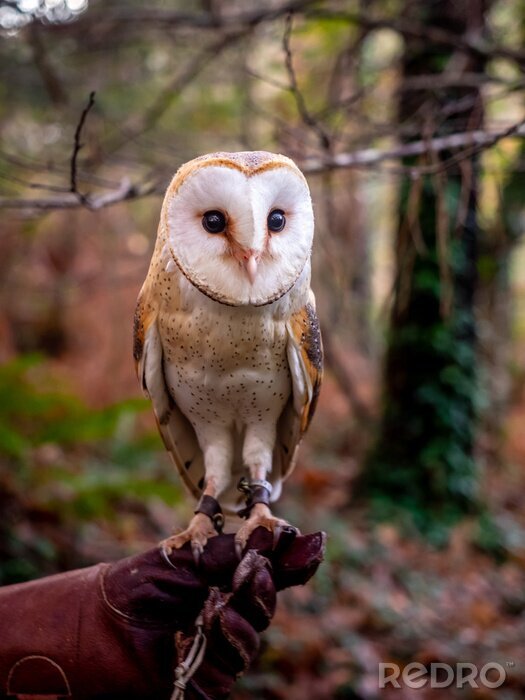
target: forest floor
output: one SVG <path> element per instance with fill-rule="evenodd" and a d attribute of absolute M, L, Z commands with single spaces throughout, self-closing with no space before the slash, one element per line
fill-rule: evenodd
<path fill-rule="evenodd" d="M 509 417 L 504 459 L 498 466 L 487 463 L 483 482 L 490 511 L 483 517 L 461 522 L 439 546 L 427 543 L 405 523 L 372 522 L 366 507 L 354 501 L 352 491 L 367 442 L 366 430 L 351 421 L 348 403 L 331 378 L 327 379 L 315 425 L 303 448 L 299 466 L 287 484 L 277 512 L 305 531 L 321 529 L 328 533 L 328 557 L 308 586 L 282 593 L 274 625 L 264 634 L 261 655 L 252 671 L 239 684 L 233 697 L 237 700 L 264 698 L 292 700 L 342 698 L 476 698 L 523 699 L 525 688 L 525 492 L 523 464 L 525 457 L 525 401 L 516 399 Z M 125 402 L 108 409 L 91 410 L 51 391 L 42 395 L 41 365 L 31 364 L 11 371 L 23 375 L 2 382 L 17 381 L 25 413 L 34 382 L 38 384 L 37 396 L 48 398 L 34 409 L 41 424 L 40 438 L 28 447 L 21 471 L 0 470 L 11 524 L 7 550 L 0 552 L 0 572 L 5 582 L 117 557 L 152 546 L 176 524 L 182 525 L 190 512 L 154 431 L 148 407 L 143 402 Z M 414 661 L 430 672 L 433 664 L 448 664 L 456 673 L 451 686 L 411 688 L 400 677 L 400 687 L 379 688 L 379 663 L 396 664 L 400 671 Z M 475 664 L 474 687 L 457 688 L 457 664 Z M 501 688 L 484 688 L 479 676 L 485 666 L 489 682 L 498 681 L 500 668 L 506 677 Z M 443 666 L 436 680 L 445 682 Z"/>

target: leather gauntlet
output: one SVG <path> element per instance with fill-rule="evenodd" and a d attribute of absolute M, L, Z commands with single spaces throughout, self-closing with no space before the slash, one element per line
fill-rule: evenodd
<path fill-rule="evenodd" d="M 176 666 L 187 656 L 196 635 L 195 620 L 201 611 L 207 643 L 202 662 L 187 686 L 185 698 L 226 698 L 237 676 L 248 667 L 258 648 L 258 633 L 268 625 L 275 609 L 275 590 L 307 581 L 320 563 L 324 549 L 324 535 L 318 534 L 295 538 L 289 533 L 283 533 L 276 549 L 272 551 L 272 534 L 260 527 L 251 537 L 246 555 L 240 563 L 235 555 L 233 535 L 220 535 L 209 540 L 197 568 L 189 547 L 174 551 L 167 561 L 158 548 L 111 564 L 103 564 L 0 589 L 0 696 L 26 700 L 44 695 L 48 698 L 107 699 L 171 698 Z"/>

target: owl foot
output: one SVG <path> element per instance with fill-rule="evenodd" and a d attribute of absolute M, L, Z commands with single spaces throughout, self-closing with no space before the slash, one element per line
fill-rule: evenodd
<path fill-rule="evenodd" d="M 195 563 L 198 565 L 205 546 L 209 538 L 214 537 L 217 533 L 214 523 L 208 515 L 199 512 L 195 514 L 187 528 L 181 532 L 171 536 L 165 540 L 161 542 L 161 547 L 166 555 L 170 555 L 173 549 L 179 549 L 188 542 L 191 542 L 191 547 Z"/>
<path fill-rule="evenodd" d="M 273 534 L 273 547 L 275 548 L 279 540 L 282 533 L 285 529 L 294 530 L 299 534 L 298 529 L 290 525 L 286 520 L 280 519 L 272 515 L 270 508 L 265 503 L 256 503 L 252 508 L 249 517 L 245 523 L 240 527 L 235 536 L 235 547 L 238 558 L 241 559 L 248 540 L 254 530 L 259 527 L 264 527 Z"/>

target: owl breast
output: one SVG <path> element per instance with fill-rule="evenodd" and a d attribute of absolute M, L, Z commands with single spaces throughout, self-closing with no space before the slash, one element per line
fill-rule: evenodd
<path fill-rule="evenodd" d="M 276 423 L 292 391 L 292 387 L 286 352 L 287 333 L 284 321 L 273 319 L 269 309 L 227 307 L 207 300 L 206 302 L 183 310 L 166 309 L 160 314 L 159 321 L 164 353 L 164 370 L 169 391 L 173 399 L 192 424 L 198 437 L 202 426 L 230 427 L 240 434 L 244 425 L 256 423 Z"/>

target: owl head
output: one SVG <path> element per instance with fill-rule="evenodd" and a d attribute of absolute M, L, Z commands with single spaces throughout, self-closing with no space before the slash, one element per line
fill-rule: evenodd
<path fill-rule="evenodd" d="M 236 306 L 248 305 L 261 306 L 277 300 L 291 289 L 309 262 L 314 230 L 312 205 L 307 182 L 293 161 L 283 155 L 259 152 L 215 153 L 197 158 L 180 167 L 168 188 L 161 213 L 161 229 L 170 255 L 188 281 L 209 297 L 221 303 Z"/>

